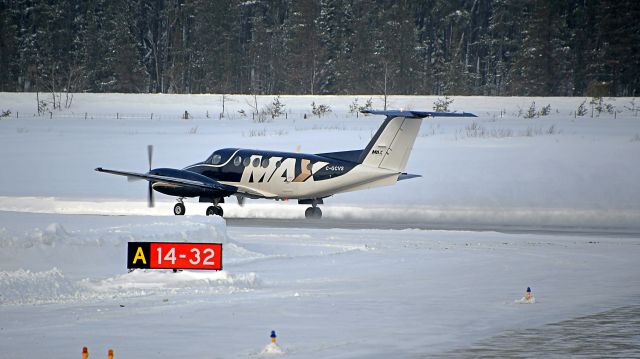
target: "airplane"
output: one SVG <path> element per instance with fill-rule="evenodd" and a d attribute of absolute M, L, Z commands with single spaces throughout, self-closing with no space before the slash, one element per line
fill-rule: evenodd
<path fill-rule="evenodd" d="M 296 199 L 299 204 L 310 205 L 304 213 L 307 219 L 318 219 L 322 217 L 322 212 L 318 205 L 324 204 L 324 199 L 339 193 L 366 189 L 394 184 L 398 181 L 421 176 L 403 172 L 424 117 L 478 117 L 472 113 L 411 111 L 405 110 L 362 110 L 364 114 L 387 116 L 384 121 L 366 147 L 360 150 L 312 154 L 231 148 L 216 150 L 205 160 L 180 169 L 166 168 L 151 168 L 153 147 L 148 145 L 149 172 L 141 173 L 111 170 L 98 167 L 95 171 L 123 176 L 131 180 L 148 180 L 148 205 L 153 208 L 154 202 L 153 190 L 177 198 L 178 202 L 173 209 L 175 215 L 184 215 L 186 211 L 183 199 L 197 197 L 201 203 L 213 203 L 206 210 L 206 215 L 224 216 L 220 205 L 226 197 L 236 196 L 241 206 L 246 198 L 283 200 Z"/>

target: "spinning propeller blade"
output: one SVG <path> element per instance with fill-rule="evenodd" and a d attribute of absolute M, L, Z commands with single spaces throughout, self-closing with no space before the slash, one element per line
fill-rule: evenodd
<path fill-rule="evenodd" d="M 155 204 L 153 191 L 152 184 L 153 183 L 149 182 L 148 189 L 148 207 L 154 207 L 154 203 Z"/>
<path fill-rule="evenodd" d="M 153 184 L 150 180 L 148 187 L 148 207 L 154 207 L 154 197 L 152 184 Z M 153 145 L 148 145 L 147 148 L 148 156 L 149 170 L 150 172 L 152 167 L 153 151 Z"/>
<path fill-rule="evenodd" d="M 150 171 L 152 166 L 153 150 L 153 145 L 149 145 L 147 146 L 148 158 L 149 165 L 149 169 Z"/>

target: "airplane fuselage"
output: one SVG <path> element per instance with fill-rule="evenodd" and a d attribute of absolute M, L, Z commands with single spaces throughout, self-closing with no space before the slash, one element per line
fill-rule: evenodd
<path fill-rule="evenodd" d="M 293 199 L 322 198 L 337 193 L 359 189 L 363 186 L 376 184 L 381 181 L 394 183 L 400 173 L 378 168 L 371 168 L 355 162 L 362 151 L 352 151 L 349 160 L 332 158 L 321 155 L 266 151 L 230 148 L 216 151 L 205 161 L 191 165 L 183 169 L 200 174 L 226 185 L 235 186 L 254 197 L 280 199 Z M 156 190 L 163 192 L 161 188 L 154 186 Z"/>

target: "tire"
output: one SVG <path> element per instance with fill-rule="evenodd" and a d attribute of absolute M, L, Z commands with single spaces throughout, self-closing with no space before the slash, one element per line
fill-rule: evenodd
<path fill-rule="evenodd" d="M 321 219 L 322 217 L 322 212 L 320 208 L 319 207 L 315 207 L 313 211 L 313 218 L 316 219 Z"/>
<path fill-rule="evenodd" d="M 216 207 L 212 206 L 209 206 L 206 210 L 206 214 L 207 216 L 216 215 Z"/>
<path fill-rule="evenodd" d="M 314 208 L 312 207 L 310 207 L 305 210 L 305 218 L 309 219 L 313 218 L 314 212 Z"/>
<path fill-rule="evenodd" d="M 214 214 L 219 216 L 222 217 L 223 217 L 224 212 L 223 210 L 220 206 L 216 206 L 215 208 L 214 206 Z"/>
<path fill-rule="evenodd" d="M 185 206 L 181 203 L 177 203 L 174 207 L 174 214 L 177 215 L 184 215 L 185 213 Z"/>

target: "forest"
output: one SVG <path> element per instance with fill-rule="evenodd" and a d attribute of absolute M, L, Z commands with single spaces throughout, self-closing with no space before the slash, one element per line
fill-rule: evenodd
<path fill-rule="evenodd" d="M 426 0 L 420 1 L 352 0 L 0 0 L 0 91 L 168 93 L 303 94 L 365 94 L 543 96 L 639 96 L 640 86 L 640 1 L 634 0 Z"/>

